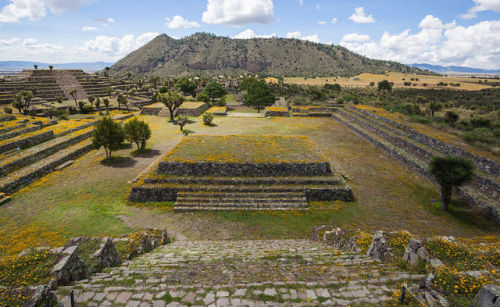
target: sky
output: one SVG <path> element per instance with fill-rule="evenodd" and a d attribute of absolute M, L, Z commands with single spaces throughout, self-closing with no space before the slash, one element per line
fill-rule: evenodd
<path fill-rule="evenodd" d="M 329 44 L 341 45 L 353 51 L 371 58 L 397 61 L 407 64 L 422 63 L 465 66 L 488 69 L 500 69 L 500 0 L 231 0 L 15 0 L 0 0 L 0 61 L 21 60 L 56 63 L 105 61 L 114 62 L 145 44 L 158 35 L 164 33 L 178 39 L 201 31 L 234 38 L 275 37 L 294 38 Z"/>

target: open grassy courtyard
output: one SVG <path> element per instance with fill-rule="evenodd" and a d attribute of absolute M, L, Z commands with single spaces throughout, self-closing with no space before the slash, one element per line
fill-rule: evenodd
<path fill-rule="evenodd" d="M 301 135 L 309 137 L 312 141 L 340 172 L 348 176 L 347 184 L 351 185 L 356 202 L 323 202 L 311 203 L 309 211 L 265 212 L 208 212 L 179 214 L 173 212 L 173 203 L 157 203 L 133 204 L 128 202 L 127 198 L 134 179 L 154 164 L 184 138 L 178 127 L 169 123 L 167 118 L 147 116 L 139 116 L 150 124 L 153 134 L 148 146 L 149 150 L 143 154 L 134 154 L 134 146 L 125 146 L 115 153 L 113 162 L 103 162 L 105 151 L 93 151 L 76 161 L 72 166 L 47 176 L 13 195 L 12 201 L 0 207 L 0 255 L 13 254 L 34 245 L 60 246 L 69 237 L 83 235 L 118 235 L 130 232 L 136 228 L 154 227 L 165 228 L 178 238 L 209 239 L 306 238 L 314 225 L 329 224 L 366 230 L 408 230 L 413 233 L 429 235 L 435 234 L 469 237 L 497 234 L 498 228 L 461 204 L 454 203 L 449 213 L 439 211 L 439 189 L 330 118 L 255 118 L 217 117 L 212 126 L 204 126 L 201 118 L 191 118 L 192 122 L 185 127 L 196 135 L 271 135 L 290 136 Z"/>

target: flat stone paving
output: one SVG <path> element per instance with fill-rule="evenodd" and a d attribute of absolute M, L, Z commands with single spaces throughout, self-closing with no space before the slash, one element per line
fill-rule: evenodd
<path fill-rule="evenodd" d="M 335 306 L 358 305 L 383 305 L 402 281 L 415 282 L 423 276 L 400 272 L 395 268 L 375 262 L 371 259 L 356 253 L 341 251 L 319 243 L 306 240 L 267 240 L 263 241 L 180 241 L 158 248 L 152 252 L 126 262 L 119 267 L 109 269 L 71 287 L 60 287 L 56 293 L 64 306 L 69 306 L 69 291 L 74 290 L 77 306 L 260 306 L 278 306 L 331 305 Z"/>

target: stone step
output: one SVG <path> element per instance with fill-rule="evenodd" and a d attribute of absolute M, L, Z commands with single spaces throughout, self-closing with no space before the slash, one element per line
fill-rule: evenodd
<path fill-rule="evenodd" d="M 69 306 L 69 291 L 74 290 L 77 305 L 85 306 L 96 305 L 125 305 L 136 306 L 141 305 L 165 306 L 169 304 L 179 306 L 201 305 L 206 306 L 213 304 L 220 306 L 230 305 L 269 306 L 315 306 L 323 304 L 336 306 L 359 305 L 383 306 L 402 281 L 406 281 L 410 285 L 417 282 L 422 276 L 409 274 L 375 261 L 356 252 L 342 251 L 320 243 L 307 240 L 246 240 L 242 241 L 175 241 L 129 261 L 124 261 L 121 266 L 95 275 L 88 280 L 78 282 L 73 286 L 59 287 L 56 293 L 63 306 Z"/>
<path fill-rule="evenodd" d="M 223 192 L 214 192 L 184 191 L 180 191 L 177 196 L 178 199 L 190 198 L 205 199 L 222 199 L 235 198 L 233 199 L 242 198 L 272 199 L 281 198 L 287 198 L 285 199 L 294 198 L 298 198 L 302 199 L 304 196 L 304 192 L 269 192 L 264 194 L 259 192 L 260 193 L 249 193 L 243 192 L 239 193 Z"/>

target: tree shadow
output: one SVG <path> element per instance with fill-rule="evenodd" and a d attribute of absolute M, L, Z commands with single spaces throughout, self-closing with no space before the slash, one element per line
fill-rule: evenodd
<path fill-rule="evenodd" d="M 214 123 L 206 124 L 205 123 L 202 125 L 212 127 L 217 127 L 218 125 Z"/>
<path fill-rule="evenodd" d="M 109 167 L 118 168 L 129 168 L 134 166 L 137 162 L 137 161 L 130 157 L 111 157 L 111 159 L 107 159 L 103 160 L 100 162 L 101 164 Z"/>
<path fill-rule="evenodd" d="M 135 150 L 132 152 L 131 151 L 132 156 L 136 157 L 147 158 L 151 158 L 157 156 L 161 154 L 161 151 L 154 149 L 146 149 L 145 151 L 141 151 Z"/>
<path fill-rule="evenodd" d="M 130 149 L 134 146 L 133 145 L 132 143 L 123 143 L 119 145 L 117 149 L 117 150 L 126 149 Z"/>

